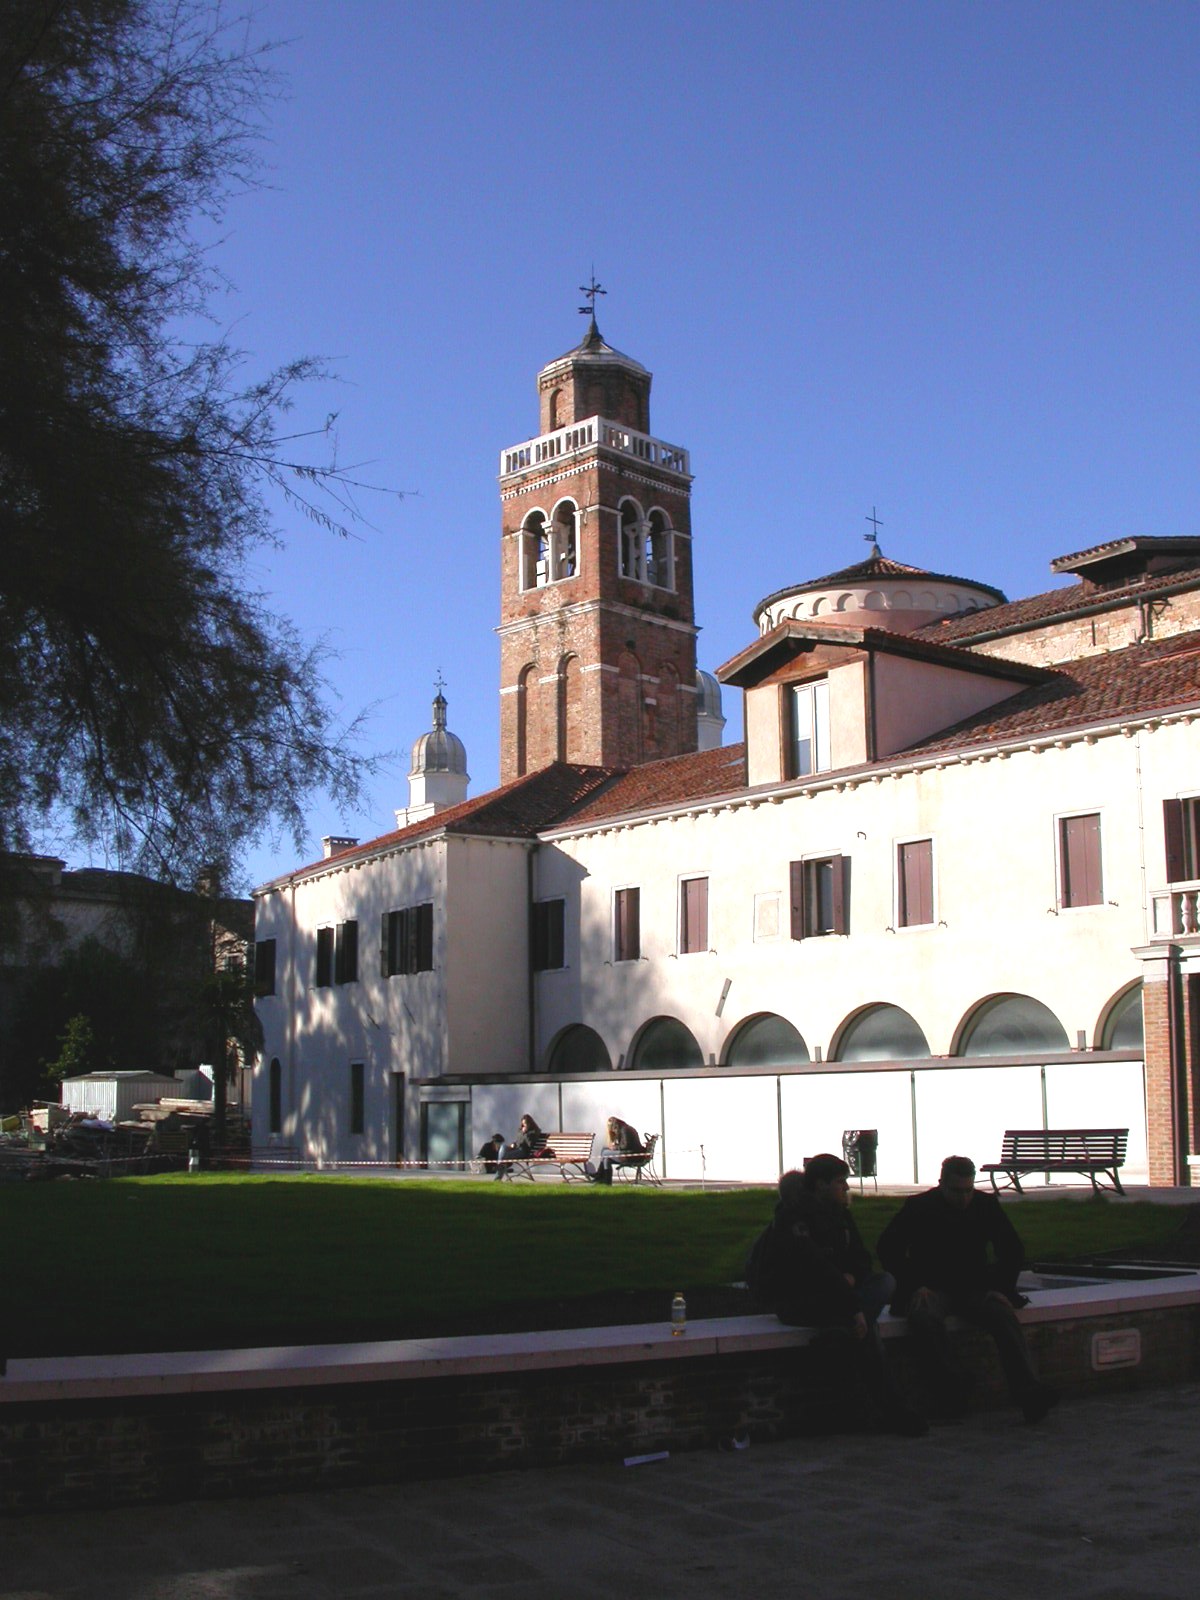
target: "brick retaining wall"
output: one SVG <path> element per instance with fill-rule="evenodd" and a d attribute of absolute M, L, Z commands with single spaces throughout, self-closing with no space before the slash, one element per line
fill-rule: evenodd
<path fill-rule="evenodd" d="M 770 1318 L 743 1318 L 723 1324 L 693 1324 L 685 1341 L 611 1338 L 651 1330 L 594 1330 L 594 1349 L 576 1339 L 574 1351 L 546 1347 L 549 1365 L 537 1362 L 536 1336 L 490 1342 L 512 1353 L 442 1361 L 443 1375 L 419 1354 L 407 1376 L 338 1381 L 346 1366 L 332 1366 L 318 1383 L 304 1366 L 289 1385 L 276 1365 L 255 1387 L 234 1382 L 188 1392 L 146 1393 L 146 1382 L 107 1397 L 65 1393 L 69 1383 L 45 1380 L 46 1398 L 21 1398 L 37 1386 L 21 1378 L 22 1362 L 14 1362 L 0 1392 L 0 1508 L 7 1513 L 217 1497 L 412 1479 L 709 1447 L 742 1425 L 759 1441 L 869 1425 L 851 1391 L 838 1380 L 836 1352 L 812 1344 L 806 1330 L 783 1330 Z M 1070 1395 L 1191 1379 L 1200 1371 L 1200 1292 L 1171 1303 L 1070 1315 L 1066 1306 L 1026 1312 L 1027 1332 L 1042 1374 Z M 963 1329 L 963 1356 L 978 1377 L 975 1406 L 988 1409 L 1005 1403 L 994 1351 L 985 1336 Z M 1138 1367 L 1098 1373 L 1090 1366 L 1095 1333 L 1134 1328 L 1142 1335 L 1142 1360 Z M 914 1387 L 901 1323 L 887 1329 L 889 1354 L 907 1387 Z"/>

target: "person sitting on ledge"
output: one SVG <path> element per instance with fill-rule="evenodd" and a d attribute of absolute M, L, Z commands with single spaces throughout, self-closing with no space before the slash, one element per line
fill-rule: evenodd
<path fill-rule="evenodd" d="M 1023 1247 L 998 1198 L 975 1189 L 975 1164 L 965 1156 L 949 1156 L 943 1161 L 938 1187 L 909 1198 L 889 1223 L 877 1243 L 880 1260 L 898 1282 L 891 1310 L 906 1317 L 915 1352 L 944 1414 L 953 1417 L 966 1413 L 970 1381 L 954 1361 L 946 1328 L 946 1318 L 953 1314 L 989 1333 L 996 1344 L 1011 1399 L 1030 1423 L 1040 1421 L 1058 1400 L 1058 1391 L 1039 1380 L 1015 1309 L 1027 1302 L 1015 1285 L 1024 1261 Z"/>
<path fill-rule="evenodd" d="M 645 1146 L 634 1128 L 629 1124 L 614 1116 L 607 1118 L 607 1144 L 600 1153 L 597 1169 L 594 1173 L 589 1173 L 589 1180 L 600 1184 L 611 1185 L 613 1180 L 613 1166 L 615 1161 L 618 1165 L 620 1156 L 645 1154 Z"/>
<path fill-rule="evenodd" d="M 850 1212 L 848 1164 L 835 1154 L 823 1153 L 807 1158 L 803 1170 L 786 1171 L 779 1179 L 779 1199 L 772 1222 L 751 1254 L 751 1289 L 786 1324 L 848 1332 L 859 1380 L 878 1410 L 886 1430 L 913 1438 L 929 1431 L 927 1421 L 904 1402 L 886 1362 L 876 1320 L 896 1288 L 891 1275 L 872 1272 L 870 1256 Z"/>

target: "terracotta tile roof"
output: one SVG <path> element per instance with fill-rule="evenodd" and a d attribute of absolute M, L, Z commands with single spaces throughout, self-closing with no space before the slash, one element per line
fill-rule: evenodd
<path fill-rule="evenodd" d="M 1200 630 L 1154 642 L 1132 645 L 1122 650 L 1076 660 L 1053 672 L 1046 683 L 1027 689 L 902 753 L 916 755 L 988 743 L 1046 736 L 1060 730 L 1089 727 L 1200 704 Z"/>
<path fill-rule="evenodd" d="M 1048 669 L 996 655 L 984 655 L 927 635 L 923 629 L 911 634 L 852 624 L 837 624 L 786 618 L 715 670 L 719 681 L 741 687 L 751 687 L 781 662 L 812 647 L 826 657 L 830 649 L 863 650 L 920 659 L 966 671 L 1017 679 L 1034 677 Z"/>
<path fill-rule="evenodd" d="M 379 836 L 270 880 L 275 883 L 293 878 L 315 876 L 322 872 L 443 831 L 453 834 L 531 839 L 618 776 L 621 770 L 566 763 L 556 763 L 405 827 Z"/>
<path fill-rule="evenodd" d="M 1082 583 L 1075 583 L 991 608 L 929 624 L 915 631 L 914 636 L 941 642 L 953 643 L 1010 631 L 1020 631 L 1092 607 L 1115 606 L 1140 597 L 1151 597 L 1167 589 L 1193 586 L 1200 582 L 1200 565 L 1134 579 L 1115 588 L 1099 588 Z"/>
<path fill-rule="evenodd" d="M 622 774 L 558 822 L 557 826 L 572 826 L 592 823 L 612 816 L 661 809 L 741 791 L 745 788 L 745 745 L 737 744 L 644 764 Z"/>

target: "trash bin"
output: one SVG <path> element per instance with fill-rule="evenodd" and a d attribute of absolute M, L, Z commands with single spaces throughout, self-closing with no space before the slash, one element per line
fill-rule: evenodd
<path fill-rule="evenodd" d="M 845 1130 L 842 1137 L 842 1153 L 852 1176 L 862 1179 L 866 1177 L 877 1179 L 877 1164 L 878 1130 L 874 1129 Z"/>

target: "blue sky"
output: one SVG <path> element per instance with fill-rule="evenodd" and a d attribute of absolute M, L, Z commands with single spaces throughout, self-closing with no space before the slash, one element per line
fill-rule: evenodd
<path fill-rule="evenodd" d="M 340 458 L 410 497 L 362 501 L 371 524 L 344 542 L 284 510 L 282 551 L 262 553 L 251 576 L 277 609 L 339 653 L 329 672 L 346 716 L 372 705 L 363 748 L 396 750 L 361 816 L 341 817 L 317 795 L 306 850 L 265 838 L 246 863 L 253 883 L 317 855 L 323 832 L 377 835 L 407 798 L 408 748 L 428 726 L 434 676 L 445 674 L 451 728 L 466 742 L 474 795 L 498 781 L 498 451 L 537 432 L 535 371 L 583 337 L 578 288 L 596 266 L 604 336 L 653 370 L 652 431 L 692 451 L 699 660 L 711 669 L 750 641 L 753 604 L 774 589 L 861 559 L 873 504 L 886 555 L 1026 594 L 1051 586 L 1050 559 L 1118 535 L 1193 533 L 1196 498 L 1198 85 L 1200 5 L 910 0 L 906 3 L 511 3 L 507 0 L 259 0 L 256 35 L 276 39 L 289 96 L 269 116 L 269 188 L 234 204 L 217 261 L 234 286 L 215 308 L 255 372 L 300 353 L 330 357 L 341 381 L 299 396 L 298 428 L 337 410 Z"/>

